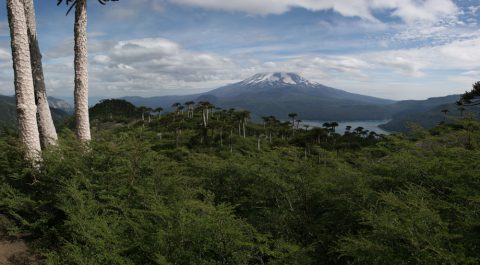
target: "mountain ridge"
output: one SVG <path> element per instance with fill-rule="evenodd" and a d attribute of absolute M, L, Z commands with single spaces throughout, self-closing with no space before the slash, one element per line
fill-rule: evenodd
<path fill-rule="evenodd" d="M 272 73 L 259 73 L 239 82 L 231 84 L 203 93 L 178 96 L 164 96 L 147 98 L 137 97 L 125 97 L 121 98 L 129 101 L 138 106 L 142 105 L 153 108 L 161 106 L 167 109 L 175 102 L 183 103 L 187 101 L 208 101 L 217 106 L 224 108 L 236 108 L 250 110 L 254 118 L 273 115 L 280 118 L 287 117 L 288 113 L 295 112 L 304 119 L 358 120 L 369 119 L 388 119 L 384 107 L 396 102 L 392 100 L 357 94 L 311 82 L 296 73 L 282 72 L 274 72 Z"/>
<path fill-rule="evenodd" d="M 16 112 L 16 104 L 14 96 L 10 96 L 0 95 L 0 127 L 15 127 L 17 123 Z M 50 107 L 53 119 L 56 123 L 62 120 L 73 112 L 73 107 L 65 101 L 54 97 L 48 97 Z"/>

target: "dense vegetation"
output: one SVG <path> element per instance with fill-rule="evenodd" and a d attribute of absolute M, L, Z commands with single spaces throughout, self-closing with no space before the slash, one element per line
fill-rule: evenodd
<path fill-rule="evenodd" d="M 460 97 L 460 95 L 449 95 L 451 96 L 429 98 L 425 100 L 406 100 L 397 102 L 391 105 L 392 113 L 391 120 L 379 127 L 389 131 L 404 132 L 409 132 L 409 123 L 415 123 L 420 125 L 425 128 L 434 128 L 439 122 L 443 120 L 444 116 L 441 110 L 448 109 L 449 111 L 448 116 L 456 117 L 463 115 L 458 109 L 459 108 L 455 103 Z M 469 108 L 467 112 L 474 113 L 478 113 L 478 108 Z M 449 117 L 448 117 L 448 121 L 454 121 Z"/>
<path fill-rule="evenodd" d="M 0 228 L 11 234 L 29 234 L 33 247 L 48 264 L 480 264 L 480 167 L 477 162 L 480 152 L 480 123 L 467 116 L 451 124 L 443 124 L 431 130 L 415 128 L 407 135 L 379 136 L 359 128 L 352 128 L 344 135 L 335 134 L 335 123 L 327 123 L 324 128 L 301 128 L 292 112 L 294 124 L 279 121 L 273 117 L 264 117 L 265 124 L 248 123 L 248 111 L 219 110 L 207 102 L 176 106 L 176 111 L 163 115 L 148 108 L 128 109 L 125 101 L 105 101 L 91 110 L 94 139 L 88 151 L 84 151 L 68 126 L 62 129 L 59 145 L 44 151 L 42 164 L 36 168 L 24 160 L 15 133 L 7 131 L 0 134 Z"/>

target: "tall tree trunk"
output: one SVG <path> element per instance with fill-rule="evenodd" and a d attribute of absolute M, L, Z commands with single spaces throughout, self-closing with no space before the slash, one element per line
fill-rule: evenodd
<path fill-rule="evenodd" d="M 75 70 L 75 89 L 74 93 L 75 105 L 76 133 L 79 140 L 83 142 L 87 142 L 91 140 L 88 106 L 88 62 L 87 39 L 87 0 L 77 0 L 75 15 L 75 24 L 74 28 L 75 42 L 74 50 L 75 54 L 74 64 Z"/>
<path fill-rule="evenodd" d="M 207 127 L 207 123 L 206 112 L 205 110 L 202 110 L 203 124 L 205 129 Z"/>
<path fill-rule="evenodd" d="M 221 128 L 220 135 L 220 146 L 223 147 L 223 128 Z"/>
<path fill-rule="evenodd" d="M 246 123 L 246 119 L 244 119 L 243 122 L 242 126 L 243 124 L 243 138 L 246 138 L 246 127 L 245 129 Z"/>
<path fill-rule="evenodd" d="M 14 74 L 16 104 L 17 116 L 20 140 L 26 149 L 26 158 L 34 161 L 40 159 L 41 148 L 37 124 L 35 99 L 31 63 L 29 45 L 28 33 L 24 7 L 22 0 L 7 0 L 8 19 L 10 28 L 12 54 Z"/>
<path fill-rule="evenodd" d="M 37 38 L 35 12 L 33 0 L 23 0 L 25 11 L 25 15 L 27 26 L 29 41 L 31 64 L 33 78 L 33 82 L 35 94 L 35 99 L 37 107 L 37 120 L 41 143 L 43 147 L 54 144 L 56 144 L 58 139 L 56 130 L 54 125 L 49 106 L 46 92 L 44 76 L 42 64 L 42 58 Z"/>
<path fill-rule="evenodd" d="M 206 112 L 206 122 L 208 125 L 209 117 L 209 110 L 207 107 Z"/>

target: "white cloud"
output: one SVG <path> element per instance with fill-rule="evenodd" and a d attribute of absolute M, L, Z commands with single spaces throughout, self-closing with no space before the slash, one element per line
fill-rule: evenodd
<path fill-rule="evenodd" d="M 475 32 L 465 37 L 455 40 L 445 39 L 446 43 L 416 48 L 369 52 L 343 53 L 343 55 L 301 54 L 277 55 L 268 44 L 255 49 L 265 48 L 258 57 L 248 55 L 248 51 L 243 50 L 228 57 L 210 53 L 192 51 L 182 47 L 179 43 L 164 38 L 151 38 L 135 39 L 115 42 L 109 41 L 101 41 L 91 38 L 89 42 L 90 58 L 90 86 L 92 96 L 156 95 L 180 93 L 188 88 L 193 93 L 238 81 L 258 72 L 287 71 L 297 72 L 314 81 L 356 92 L 391 97 L 416 97 L 426 95 L 440 95 L 455 91 L 451 88 L 463 88 L 480 76 L 478 75 L 480 58 L 480 36 Z M 50 93 L 57 95 L 71 95 L 73 88 L 73 63 L 71 38 L 47 51 L 44 62 L 47 84 Z M 12 94 L 13 77 L 9 49 L 0 47 L 0 82 L 3 94 Z M 436 70 L 450 72 L 464 72 L 456 76 L 432 74 Z M 402 84 L 410 89 L 397 91 Z M 414 89 L 422 89 L 422 94 L 415 93 Z M 441 86 L 443 91 L 434 90 Z M 432 35 L 438 30 L 432 29 Z M 285 50 L 280 46 L 279 51 Z"/>
<path fill-rule="evenodd" d="M 315 81 L 339 85 L 352 89 L 358 88 L 367 89 L 367 82 L 377 83 L 377 89 L 383 81 L 386 85 L 396 80 L 395 87 L 400 87 L 402 82 L 409 83 L 409 87 L 421 87 L 414 82 L 425 85 L 426 72 L 438 70 L 454 71 L 462 71 L 466 73 L 458 77 L 436 76 L 441 80 L 452 83 L 463 84 L 474 79 L 480 59 L 480 38 L 456 41 L 439 46 L 333 56 L 309 54 L 283 58 L 272 61 L 255 59 L 239 61 L 210 53 L 194 52 L 183 48 L 177 43 L 163 38 L 151 38 L 127 40 L 108 45 L 96 44 L 98 48 L 90 55 L 90 83 L 92 94 L 113 96 L 130 95 L 143 95 L 148 96 L 165 94 L 166 92 L 177 93 L 181 90 L 190 89 L 192 93 L 238 81 L 258 72 L 287 71 L 298 72 Z M 48 87 L 56 93 L 66 92 L 65 88 L 72 87 L 73 72 L 72 57 L 65 57 L 52 61 L 46 65 Z M 434 93 L 425 86 L 425 94 Z M 384 88 L 385 97 L 392 92 Z M 363 92 L 369 94 L 368 90 Z"/>
<path fill-rule="evenodd" d="M 150 11 L 159 12 L 163 12 L 164 10 L 163 4 L 161 0 L 136 0 L 132 1 L 121 1 L 118 3 L 112 2 L 105 10 L 105 14 L 107 18 L 112 19 L 119 20 L 123 20 L 138 17 L 142 14 L 146 12 L 146 10 Z"/>
<path fill-rule="evenodd" d="M 331 0 L 231 0 L 227 1 L 223 0 L 169 0 L 173 3 L 188 5 L 217 10 L 235 11 L 261 15 L 274 14 L 282 14 L 296 7 L 304 8 L 313 11 L 332 10 L 344 16 L 351 17 L 359 17 L 364 19 L 373 21 L 377 20 L 372 13 L 374 11 L 391 11 L 391 16 L 399 17 L 406 22 L 411 23 L 418 21 L 435 21 L 446 16 L 457 16 L 458 9 L 452 0 L 351 0 L 347 1 Z"/>
<path fill-rule="evenodd" d="M 146 93 L 150 94 L 163 93 L 162 89 L 214 88 L 237 77 L 239 67 L 229 59 L 212 54 L 193 52 L 184 49 L 176 43 L 166 39 L 158 38 L 146 38 L 118 42 L 113 48 L 93 56 L 91 67 L 91 85 L 96 88 L 96 92 L 101 94 L 107 90 L 119 93 Z"/>

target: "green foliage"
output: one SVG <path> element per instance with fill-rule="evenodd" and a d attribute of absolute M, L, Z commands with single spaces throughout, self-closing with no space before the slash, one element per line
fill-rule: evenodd
<path fill-rule="evenodd" d="M 87 151 L 76 141 L 73 133 L 65 128 L 61 134 L 59 145 L 44 151 L 42 163 L 36 168 L 25 162 L 15 134 L 9 131 L 0 133 L 0 232 L 31 235 L 31 245 L 47 264 L 480 264 L 480 166 L 477 161 L 480 154 L 480 123 L 468 117 L 453 124 L 445 124 L 430 130 L 417 128 L 408 135 L 377 136 L 357 127 L 342 135 L 336 134 L 332 128 L 296 129 L 271 117 L 265 117 L 265 125 L 245 124 L 245 138 L 242 129 L 246 118 L 241 112 L 217 110 L 210 114 L 207 127 L 203 121 L 206 111 L 205 104 L 191 115 L 178 111 L 142 120 L 141 113 L 131 116 L 100 116 L 97 129 Z"/>
<path fill-rule="evenodd" d="M 124 120 L 127 119 L 133 119 L 141 117 L 141 112 L 131 103 L 124 100 L 116 99 L 109 99 L 103 100 L 97 104 L 89 110 L 90 116 L 92 120 L 99 119 L 103 121 L 109 120 L 120 119 Z"/>

